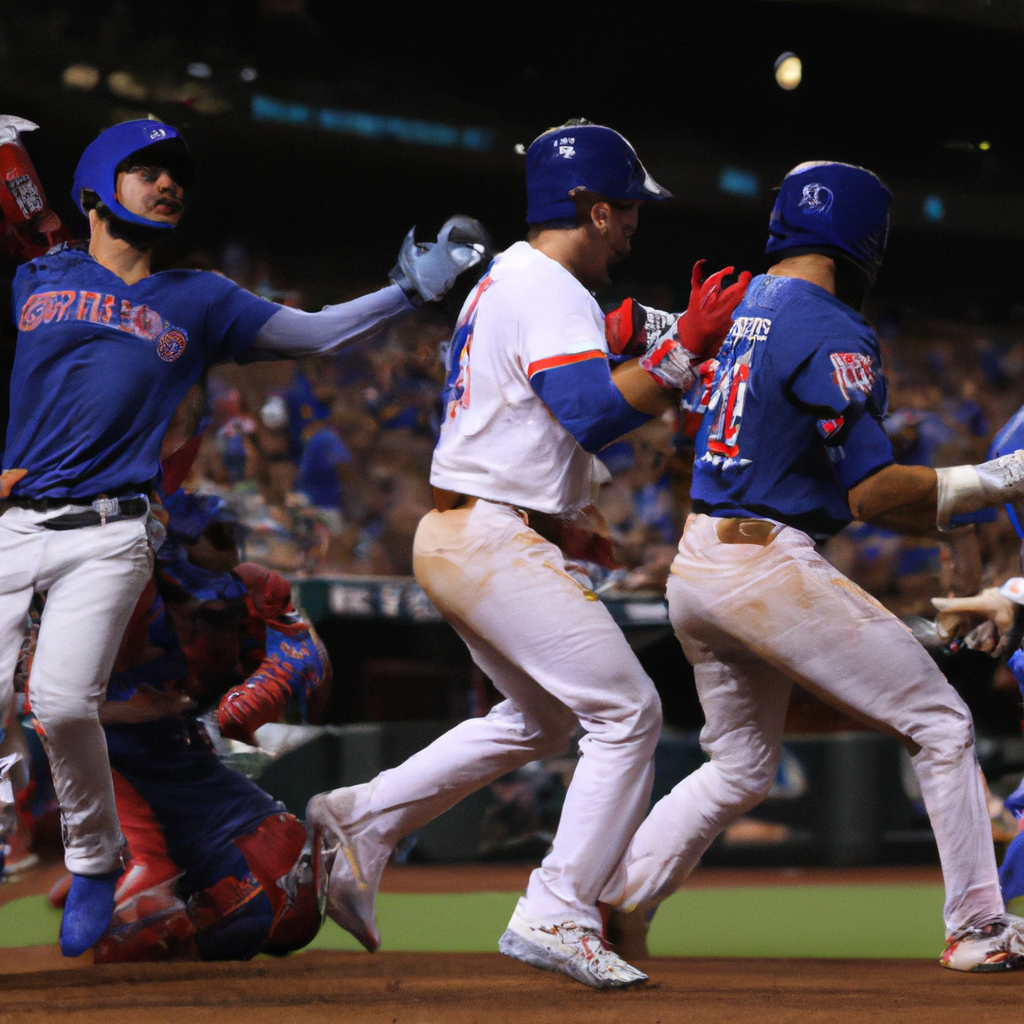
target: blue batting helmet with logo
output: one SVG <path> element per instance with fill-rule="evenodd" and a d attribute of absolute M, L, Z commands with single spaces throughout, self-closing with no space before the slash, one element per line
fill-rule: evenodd
<path fill-rule="evenodd" d="M 887 239 L 891 192 L 875 174 L 859 166 L 827 161 L 801 163 L 788 173 L 782 183 L 771 215 L 769 240 L 765 251 L 769 254 L 797 249 L 845 255 L 874 279 L 881 264 Z"/>
<path fill-rule="evenodd" d="M 115 198 L 116 168 L 122 161 L 148 150 L 145 157 L 171 170 L 176 182 L 185 190 L 189 187 L 194 171 L 194 165 L 186 143 L 177 130 L 171 126 L 154 120 L 142 119 L 119 123 L 101 133 L 84 151 L 75 172 L 72 197 L 83 213 L 82 192 L 85 188 L 96 193 L 102 202 L 116 217 L 134 224 L 154 228 L 171 230 L 173 225 L 147 219 L 128 211 Z"/>
<path fill-rule="evenodd" d="M 533 141 L 526 154 L 526 171 L 528 202 L 527 224 L 576 219 L 576 208 L 571 196 L 580 191 L 589 191 L 615 201 L 658 201 L 672 198 L 672 194 L 654 181 L 641 163 L 630 143 L 615 130 L 580 120 L 580 124 L 572 122 L 549 130 Z"/>

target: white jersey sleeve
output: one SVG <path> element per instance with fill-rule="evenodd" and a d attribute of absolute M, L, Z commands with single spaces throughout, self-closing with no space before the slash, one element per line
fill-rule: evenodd
<path fill-rule="evenodd" d="M 531 388 L 530 377 L 543 370 L 590 358 L 607 358 L 603 313 L 591 294 L 567 270 L 523 241 L 500 255 L 465 304 L 447 354 L 446 408 L 431 471 L 431 484 L 450 490 L 553 514 L 577 508 L 589 502 L 593 461 Z"/>

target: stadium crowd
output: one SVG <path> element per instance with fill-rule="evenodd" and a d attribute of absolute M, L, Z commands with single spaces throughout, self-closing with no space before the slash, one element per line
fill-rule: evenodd
<path fill-rule="evenodd" d="M 421 312 L 350 353 L 290 363 L 219 367 L 209 375 L 207 412 L 211 419 L 189 486 L 224 497 L 243 524 L 246 557 L 283 572 L 301 575 L 411 575 L 412 537 L 419 519 L 433 506 L 428 483 L 430 458 L 438 433 L 443 373 L 438 353 L 451 331 L 450 313 L 432 309 Z M 1024 330 L 920 319 L 876 307 L 873 318 L 882 337 L 891 390 L 886 428 L 901 463 L 938 467 L 982 460 L 996 432 L 1024 401 Z M 599 588 L 661 592 L 687 513 L 694 424 L 682 413 L 650 422 L 600 453 L 609 475 L 598 496 L 622 568 L 612 572 L 596 567 Z M 954 565 L 945 544 L 898 535 L 874 526 L 854 523 L 825 546 L 828 559 L 898 615 L 934 615 L 929 599 L 949 592 Z M 239 258 L 239 246 L 230 246 L 222 262 L 240 284 L 285 304 L 309 304 L 301 285 L 277 283 L 266 262 Z M 985 585 L 1014 574 L 1019 544 L 1003 514 L 980 527 Z"/>

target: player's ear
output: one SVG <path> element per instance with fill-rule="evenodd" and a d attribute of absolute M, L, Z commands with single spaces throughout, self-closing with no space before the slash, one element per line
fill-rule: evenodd
<path fill-rule="evenodd" d="M 610 204 L 606 201 L 601 200 L 593 204 L 590 211 L 591 222 L 603 236 L 609 231 L 611 215 L 611 209 Z"/>

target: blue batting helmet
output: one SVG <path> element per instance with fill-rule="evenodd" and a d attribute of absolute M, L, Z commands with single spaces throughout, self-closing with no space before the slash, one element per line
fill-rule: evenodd
<path fill-rule="evenodd" d="M 581 120 L 580 124 L 573 122 L 549 130 L 533 141 L 526 154 L 526 171 L 528 202 L 527 224 L 576 219 L 576 208 L 571 196 L 578 191 L 590 191 L 615 201 L 658 201 L 672 198 L 672 194 L 654 181 L 641 163 L 630 143 L 615 130 Z"/>
<path fill-rule="evenodd" d="M 770 219 L 770 235 L 765 252 L 769 254 L 797 249 L 845 255 L 874 279 L 881 264 L 887 239 L 891 192 L 875 174 L 859 166 L 827 161 L 801 163 L 788 173 L 782 183 Z"/>
<path fill-rule="evenodd" d="M 84 151 L 75 172 L 72 197 L 83 213 L 82 192 L 85 188 L 96 193 L 104 205 L 118 218 L 145 227 L 170 230 L 174 225 L 150 220 L 130 212 L 115 199 L 116 168 L 124 160 L 147 151 L 145 157 L 169 169 L 180 186 L 186 190 L 192 182 L 194 163 L 184 140 L 174 127 L 154 120 L 141 119 L 119 123 L 101 133 Z"/>

